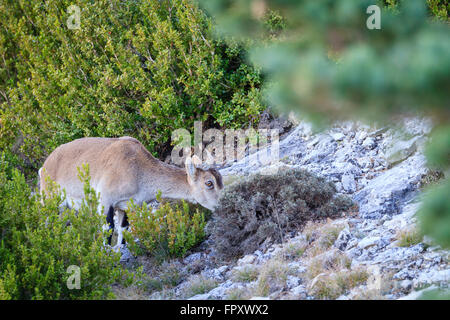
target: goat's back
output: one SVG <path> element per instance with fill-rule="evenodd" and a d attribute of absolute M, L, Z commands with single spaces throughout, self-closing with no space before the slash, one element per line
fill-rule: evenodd
<path fill-rule="evenodd" d="M 108 193 L 132 193 L 137 186 L 139 180 L 140 172 L 144 166 L 152 165 L 157 165 L 157 161 L 145 148 L 139 141 L 131 137 L 111 138 L 94 138 L 88 137 L 75 140 L 57 147 L 48 157 L 44 163 L 41 175 L 41 191 L 46 192 L 46 186 L 45 177 L 47 175 L 65 189 L 67 193 L 70 197 L 79 199 L 83 197 L 83 185 L 78 176 L 77 168 L 85 164 L 89 164 L 89 168 L 91 179 L 91 186 L 96 190 L 107 190 Z"/>

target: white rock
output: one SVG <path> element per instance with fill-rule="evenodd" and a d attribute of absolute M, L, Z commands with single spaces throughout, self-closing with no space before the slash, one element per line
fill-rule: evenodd
<path fill-rule="evenodd" d="M 428 284 L 436 284 L 440 283 L 448 285 L 450 282 L 450 269 L 446 269 L 444 270 L 436 270 L 438 271 L 430 270 L 428 271 L 420 274 L 418 278 L 414 280 L 414 287 L 423 286 L 421 285 Z"/>
<path fill-rule="evenodd" d="M 366 249 L 372 246 L 377 245 L 378 242 L 380 241 L 381 237 L 377 236 L 375 237 L 367 237 L 361 240 L 358 244 L 358 248 L 361 249 Z"/>
<path fill-rule="evenodd" d="M 375 148 L 376 144 L 375 139 L 371 137 L 368 137 L 363 141 L 362 146 L 365 148 L 371 150 Z"/>
<path fill-rule="evenodd" d="M 403 161 L 415 152 L 417 148 L 417 142 L 420 137 L 415 137 L 411 139 L 406 141 L 397 141 L 389 148 L 385 152 L 385 158 L 390 164 L 394 164 Z"/>
<path fill-rule="evenodd" d="M 188 300 L 208 300 L 210 297 L 211 296 L 207 293 L 203 294 L 198 294 L 194 296 L 189 298 Z"/>
<path fill-rule="evenodd" d="M 241 265 L 249 264 L 253 263 L 256 257 L 254 255 L 250 254 L 247 255 L 242 258 L 238 260 L 238 264 Z"/>
<path fill-rule="evenodd" d="M 342 139 L 346 136 L 344 134 L 340 132 L 335 132 L 337 133 L 332 133 L 331 135 L 335 141 L 339 141 L 344 140 Z"/>
<path fill-rule="evenodd" d="M 354 177 L 353 174 L 348 173 L 343 175 L 341 180 L 342 186 L 344 190 L 350 193 L 352 193 L 356 191 L 356 182 Z"/>
<path fill-rule="evenodd" d="M 346 249 L 351 238 L 352 237 L 350 232 L 349 228 L 344 228 L 339 234 L 334 244 L 335 247 L 343 251 L 344 250 Z"/>
<path fill-rule="evenodd" d="M 183 263 L 186 264 L 191 264 L 199 260 L 201 260 L 204 255 L 202 252 L 198 252 L 190 255 L 183 259 Z"/>
<path fill-rule="evenodd" d="M 290 293 L 293 295 L 297 296 L 306 295 L 306 287 L 303 285 L 298 285 L 290 290 Z"/>
<path fill-rule="evenodd" d="M 367 136 L 368 133 L 365 131 L 360 131 L 356 133 L 356 138 L 359 143 L 362 143 Z"/>
<path fill-rule="evenodd" d="M 400 282 L 400 287 L 405 290 L 408 291 L 412 288 L 413 284 L 413 281 L 411 280 L 406 279 Z"/>
<path fill-rule="evenodd" d="M 301 283 L 301 279 L 297 277 L 290 275 L 288 275 L 286 282 L 287 287 L 289 288 L 293 288 L 297 286 Z"/>

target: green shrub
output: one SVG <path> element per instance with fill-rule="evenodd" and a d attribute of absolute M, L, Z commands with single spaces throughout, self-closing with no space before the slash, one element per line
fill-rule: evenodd
<path fill-rule="evenodd" d="M 448 0 L 426 0 L 427 7 L 429 14 L 435 18 L 435 19 L 444 20 L 442 21 L 448 20 L 448 11 L 449 7 Z M 400 2 L 400 0 L 384 0 L 383 2 L 390 8 L 396 9 Z"/>
<path fill-rule="evenodd" d="M 42 199 L 39 194 L 33 194 L 24 177 L 17 169 L 11 170 L 3 155 L 0 160 L 0 299 L 98 299 L 111 297 L 111 284 L 121 279 L 125 274 L 120 267 L 119 261 L 120 256 L 103 246 L 105 235 L 102 229 L 104 218 L 97 213 L 98 197 L 89 185 L 88 173 L 82 173 L 80 177 L 85 184 L 85 198 L 79 212 L 67 209 L 60 215 L 59 207 L 64 197 L 55 187 L 49 196 Z M 67 282 L 72 273 L 67 268 L 72 265 L 80 267 L 80 289 L 68 289 Z M 7 173 L 11 172 L 10 178 Z"/>
<path fill-rule="evenodd" d="M 427 3 L 429 10 L 432 14 L 436 18 L 441 20 L 448 21 L 448 13 L 450 6 L 449 8 L 448 0 L 427 0 Z"/>
<path fill-rule="evenodd" d="M 278 35 L 284 30 L 286 29 L 286 19 L 279 13 L 281 12 L 269 10 L 265 15 L 264 18 L 264 25 L 267 31 L 271 37 L 274 37 Z"/>
<path fill-rule="evenodd" d="M 246 178 L 227 187 L 223 190 L 217 207 L 211 221 L 211 233 L 214 245 L 221 257 L 226 258 L 234 257 L 254 252 L 267 239 L 277 242 L 282 242 L 284 237 L 290 232 L 300 230 L 307 222 L 331 217 L 337 217 L 352 206 L 352 202 L 347 197 L 335 196 L 335 189 L 334 185 L 304 170 L 292 170 L 284 168 L 272 175 L 263 175 L 257 174 Z"/>
<path fill-rule="evenodd" d="M 163 156 L 169 153 L 171 132 L 179 127 L 193 131 L 194 120 L 204 120 L 204 128 L 226 126 L 230 128 L 258 123 L 259 112 L 266 108 L 262 105 L 260 89 L 261 77 L 258 71 L 244 62 L 244 47 L 239 43 L 214 39 L 212 22 L 196 5 L 194 0 L 172 0 L 168 1 L 148 0 L 124 1 L 119 0 L 77 1 L 62 0 L 37 2 L 0 0 L 0 51 L 2 55 L 0 73 L 0 149 L 10 150 L 24 169 L 37 169 L 46 155 L 60 144 L 85 136 L 102 136 L 111 137 L 127 135 L 137 138 L 156 155 Z M 69 30 L 66 23 L 70 15 L 66 8 L 75 3 L 81 10 L 80 29 Z"/>
<path fill-rule="evenodd" d="M 450 192 L 450 180 L 446 179 L 442 184 L 430 187 L 427 191 L 427 194 L 418 213 L 421 229 L 423 233 L 432 237 L 437 243 L 445 248 L 450 248 L 450 202 L 448 199 Z"/>
<path fill-rule="evenodd" d="M 168 202 L 162 202 L 159 207 L 153 212 L 153 208 L 145 203 L 141 206 L 136 205 L 131 199 L 127 213 L 131 231 L 125 233 L 124 237 L 128 242 L 130 250 L 136 254 L 148 254 L 153 255 L 162 260 L 168 257 L 182 257 L 191 248 L 198 244 L 204 238 L 205 214 L 198 209 L 192 214 L 187 203 L 183 199 L 180 204 L 173 205 Z M 157 200 L 161 202 L 161 193 L 158 193 Z"/>

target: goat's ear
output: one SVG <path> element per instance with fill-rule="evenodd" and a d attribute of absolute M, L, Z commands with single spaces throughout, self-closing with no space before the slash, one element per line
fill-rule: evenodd
<path fill-rule="evenodd" d="M 198 168 L 202 166 L 202 161 L 197 155 L 193 155 L 192 157 L 192 161 L 195 167 Z"/>
<path fill-rule="evenodd" d="M 186 171 L 191 180 L 195 181 L 197 177 L 197 169 L 194 163 L 192 158 L 188 156 L 185 161 L 185 165 Z"/>

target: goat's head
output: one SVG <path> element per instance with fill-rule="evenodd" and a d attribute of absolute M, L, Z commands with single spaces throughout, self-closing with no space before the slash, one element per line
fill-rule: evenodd
<path fill-rule="evenodd" d="M 200 158 L 195 155 L 192 157 L 187 157 L 185 163 L 188 182 L 191 188 L 191 194 L 196 201 L 203 206 L 211 210 L 215 208 L 218 202 L 219 194 L 223 186 L 222 177 L 218 170 L 212 167 L 203 166 Z"/>

